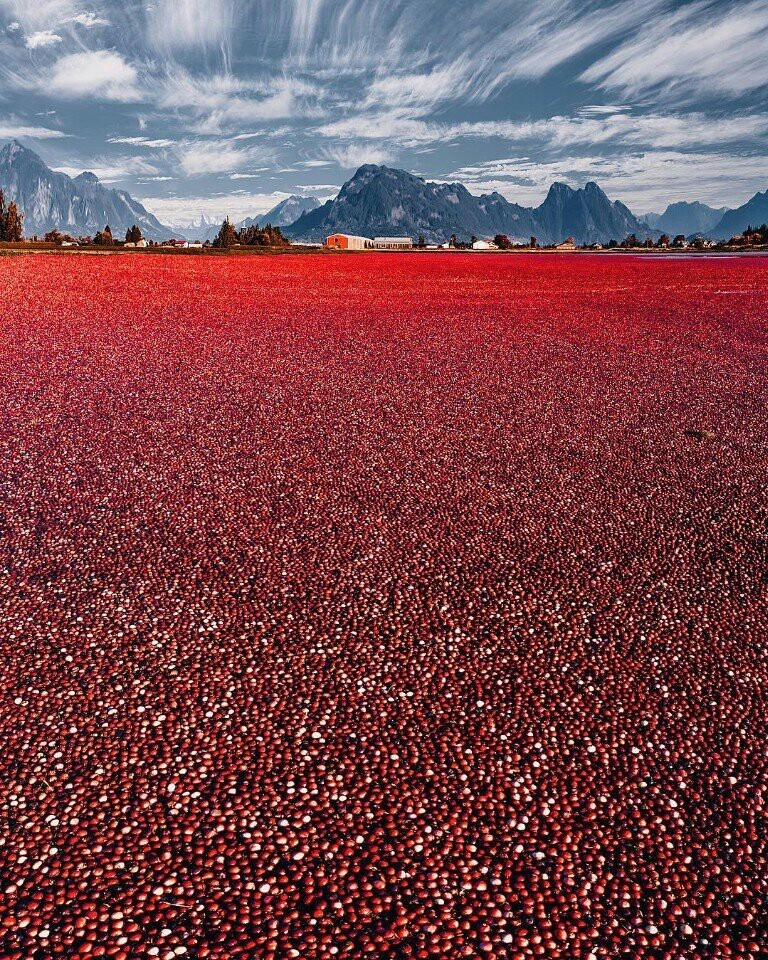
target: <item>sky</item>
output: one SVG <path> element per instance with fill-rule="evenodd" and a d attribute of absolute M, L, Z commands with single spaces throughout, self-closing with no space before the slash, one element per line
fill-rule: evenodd
<path fill-rule="evenodd" d="M 290 193 L 330 198 L 362 163 L 387 163 L 436 181 L 460 180 L 475 194 L 497 190 L 511 200 L 528 205 L 540 204 L 554 179 L 579 187 L 591 179 L 639 213 L 662 210 L 670 202 L 687 199 L 734 207 L 768 185 L 768 0 L 299 0 L 0 0 L 0 143 L 17 137 L 56 169 L 74 175 L 86 169 L 138 198 L 166 224 L 185 225 L 204 215 L 214 220 L 260 214 Z"/>

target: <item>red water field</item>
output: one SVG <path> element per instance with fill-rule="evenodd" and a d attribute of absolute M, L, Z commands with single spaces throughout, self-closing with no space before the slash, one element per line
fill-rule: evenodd
<path fill-rule="evenodd" d="M 83 957 L 284 958 L 758 958 L 768 955 L 768 499 L 768 258 L 365 254 L 262 257 L 23 255 L 0 260 L 0 953 L 5 960 Z"/>

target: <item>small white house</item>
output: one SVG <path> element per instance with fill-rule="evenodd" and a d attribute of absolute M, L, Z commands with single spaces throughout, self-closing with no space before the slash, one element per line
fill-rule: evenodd
<path fill-rule="evenodd" d="M 497 249 L 496 245 L 489 241 L 485 240 L 478 240 L 473 243 L 473 250 L 484 251 L 488 251 Z"/>

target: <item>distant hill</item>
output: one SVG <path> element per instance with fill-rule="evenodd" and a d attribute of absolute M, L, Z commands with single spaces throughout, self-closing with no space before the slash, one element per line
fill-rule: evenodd
<path fill-rule="evenodd" d="M 650 228 L 655 229 L 663 214 L 659 213 L 649 212 L 641 215 L 640 219 L 647 224 Z"/>
<path fill-rule="evenodd" d="M 588 182 L 583 189 L 576 190 L 563 183 L 553 183 L 543 204 L 532 211 L 538 226 L 538 238 L 548 243 L 556 243 L 570 236 L 579 244 L 605 243 L 612 239 L 620 241 L 633 232 L 641 239 L 653 232 L 623 204 L 618 201 L 611 202 L 602 189 L 594 182 Z"/>
<path fill-rule="evenodd" d="M 51 170 L 37 154 L 14 140 L 0 150 L 0 187 L 9 199 L 15 200 L 24 215 L 24 230 L 27 237 L 56 229 L 76 235 L 93 235 L 108 224 L 117 238 L 134 224 L 138 225 L 146 238 L 160 240 L 174 235 L 174 230 L 163 225 L 137 201 L 126 192 L 105 187 L 93 173 L 85 172 L 74 178 Z"/>
<path fill-rule="evenodd" d="M 727 239 L 742 234 L 748 226 L 757 227 L 768 222 L 768 190 L 762 193 L 758 192 L 753 197 L 740 207 L 730 210 L 708 231 L 708 235 L 715 239 Z"/>
<path fill-rule="evenodd" d="M 269 224 L 282 228 L 291 224 L 304 214 L 312 211 L 321 206 L 321 201 L 317 198 L 292 195 L 279 203 L 274 207 L 265 213 L 254 217 L 249 217 L 235 224 L 236 229 L 262 226 Z M 218 234 L 221 227 L 221 222 L 214 223 L 201 217 L 200 226 L 195 228 L 199 239 L 212 241 Z"/>
<path fill-rule="evenodd" d="M 322 202 L 316 197 L 307 197 L 292 195 L 279 203 L 266 213 L 257 217 L 246 219 L 241 225 L 246 227 L 270 224 L 273 226 L 284 227 L 294 223 L 299 217 L 320 207 Z"/>
<path fill-rule="evenodd" d="M 214 230 L 214 237 L 222 225 L 211 220 L 203 214 L 201 214 L 199 220 L 186 224 L 182 223 L 174 225 L 175 235 L 185 237 L 191 240 L 203 240 L 207 239 L 210 232 Z"/>
<path fill-rule="evenodd" d="M 620 240 L 633 231 L 642 237 L 649 233 L 648 227 L 619 202 L 612 202 L 594 182 L 578 191 L 563 184 L 554 184 L 543 204 L 537 208 L 527 208 L 510 202 L 498 193 L 474 197 L 461 183 L 443 184 L 429 182 L 403 171 L 375 165 L 365 165 L 343 186 L 337 198 L 302 216 L 287 228 L 286 233 L 294 239 L 321 240 L 331 233 L 342 232 L 366 236 L 387 235 L 424 236 L 428 242 L 444 242 L 454 233 L 462 240 L 472 236 L 489 237 L 501 232 L 514 241 L 526 241 L 534 234 L 541 243 L 556 243 L 572 235 L 578 243 L 606 242 L 612 238 Z"/>
<path fill-rule="evenodd" d="M 670 204 L 662 214 L 647 214 L 643 218 L 652 227 L 673 237 L 679 235 L 689 236 L 695 234 L 705 234 L 714 227 L 728 210 L 728 207 L 714 208 L 698 201 L 690 202 L 683 201 Z"/>

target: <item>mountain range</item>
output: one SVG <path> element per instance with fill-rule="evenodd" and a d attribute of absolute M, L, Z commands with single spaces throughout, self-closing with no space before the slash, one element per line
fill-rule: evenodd
<path fill-rule="evenodd" d="M 679 202 L 670 204 L 662 214 L 647 214 L 642 218 L 654 229 L 659 230 L 673 237 L 679 235 L 689 236 L 700 234 L 706 234 L 715 227 L 729 210 L 729 207 L 713 208 L 695 200 L 694 202 Z"/>
<path fill-rule="evenodd" d="M 594 181 L 577 190 L 563 183 L 553 183 L 542 205 L 530 209 L 511 202 L 497 192 L 475 197 L 460 183 L 432 183 L 405 172 L 383 166 L 365 165 L 345 184 L 336 198 L 302 216 L 283 231 L 295 240 L 322 240 L 334 231 L 366 236 L 422 236 L 429 242 L 442 242 L 455 233 L 459 239 L 505 234 L 513 241 L 525 241 L 535 235 L 541 244 L 552 244 L 573 236 L 577 244 L 607 243 L 610 239 L 621 240 L 633 233 L 641 239 L 662 235 L 703 235 L 716 240 L 725 240 L 768 221 L 768 192 L 758 193 L 737 209 L 715 208 L 699 202 L 671 203 L 662 214 L 639 217 L 620 201 L 611 201 Z"/>
<path fill-rule="evenodd" d="M 454 233 L 461 240 L 505 234 L 514 242 L 527 242 L 533 235 L 543 244 L 557 243 L 571 236 L 580 245 L 620 240 L 633 233 L 640 237 L 699 233 L 714 239 L 727 239 L 768 221 L 768 191 L 757 194 L 737 209 L 714 208 L 698 202 L 673 203 L 661 214 L 648 214 L 641 219 L 620 201 L 611 201 L 595 182 L 577 190 L 563 183 L 553 183 L 543 203 L 531 209 L 509 201 L 498 192 L 475 196 L 462 183 L 431 183 L 404 171 L 370 164 L 362 166 L 342 187 L 337 197 L 322 204 L 316 197 L 289 196 L 263 215 L 244 220 L 236 226 L 272 223 L 293 240 L 320 241 L 337 232 L 368 236 L 423 236 L 427 242 L 444 242 Z M 92 235 L 109 223 L 116 237 L 136 223 L 147 238 L 159 240 L 178 235 L 179 231 L 162 223 L 127 192 L 105 187 L 93 173 L 85 172 L 74 178 L 50 169 L 36 153 L 14 140 L 0 151 L 0 186 L 9 200 L 15 200 L 25 216 L 25 235 L 40 235 L 54 228 L 77 235 Z M 220 225 L 201 217 L 200 223 L 186 231 L 208 241 L 216 236 Z"/>
<path fill-rule="evenodd" d="M 511 202 L 497 192 L 480 196 L 473 195 L 460 183 L 432 183 L 403 171 L 375 165 L 365 165 L 343 186 L 337 198 L 300 217 L 286 231 L 290 237 L 300 240 L 321 240 L 331 233 L 338 232 L 369 236 L 384 235 L 423 236 L 427 242 L 443 242 L 454 233 L 461 239 L 505 234 L 513 241 L 528 241 L 533 234 L 543 244 L 560 242 L 570 235 L 580 244 L 621 240 L 630 233 L 647 236 L 649 227 L 618 201 L 612 203 L 595 182 L 577 190 L 562 183 L 554 183 L 540 207 L 527 208 Z"/>
<path fill-rule="evenodd" d="M 727 239 L 742 233 L 750 226 L 758 227 L 768 222 L 768 189 L 764 192 L 757 193 L 743 205 L 736 209 L 726 212 L 716 226 L 708 232 L 710 236 L 716 239 L 723 238 Z"/>
<path fill-rule="evenodd" d="M 93 235 L 109 224 L 116 238 L 136 223 L 146 238 L 159 240 L 173 235 L 173 230 L 163 225 L 141 204 L 124 191 L 111 189 L 103 185 L 93 173 L 85 172 L 74 178 L 50 169 L 38 155 L 14 140 L 0 150 L 0 186 L 9 200 L 15 200 L 24 215 L 25 236 L 41 235 L 50 230 L 57 229 L 77 235 Z"/>
<path fill-rule="evenodd" d="M 255 218 L 250 218 L 241 224 L 246 227 L 270 224 L 277 227 L 283 228 L 291 225 L 303 215 L 321 207 L 321 201 L 315 197 L 307 197 L 292 195 L 282 201 L 266 213 Z"/>

